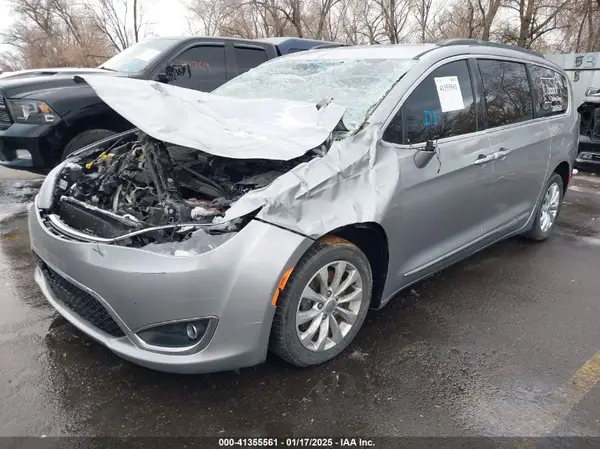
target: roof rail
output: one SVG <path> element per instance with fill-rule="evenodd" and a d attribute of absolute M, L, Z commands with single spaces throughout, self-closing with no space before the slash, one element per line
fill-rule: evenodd
<path fill-rule="evenodd" d="M 312 47 L 311 50 L 315 49 L 332 48 L 347 46 L 346 44 L 338 43 L 328 43 L 326 44 L 322 44 Z"/>
<path fill-rule="evenodd" d="M 526 49 L 517 46 L 506 44 L 488 41 L 474 39 L 460 38 L 455 39 L 450 39 L 441 41 L 436 44 L 441 47 L 457 45 L 478 46 L 485 46 L 490 47 L 499 48 L 527 53 L 541 58 L 545 58 L 543 54 L 534 50 Z"/>

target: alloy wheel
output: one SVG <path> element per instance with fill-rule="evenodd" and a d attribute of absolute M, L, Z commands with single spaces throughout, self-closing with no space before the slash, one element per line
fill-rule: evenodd
<path fill-rule="evenodd" d="M 363 281 L 359 272 L 351 263 L 343 261 L 335 261 L 324 266 L 315 273 L 304 289 L 296 313 L 296 327 L 297 335 L 301 343 L 306 349 L 317 352 L 329 350 L 341 342 L 351 329 L 357 319 L 364 298 L 363 289 Z"/>
<path fill-rule="evenodd" d="M 560 202 L 560 189 L 557 183 L 552 183 L 548 188 L 544 197 L 541 208 L 540 225 L 541 232 L 547 232 L 553 225 L 557 215 Z"/>

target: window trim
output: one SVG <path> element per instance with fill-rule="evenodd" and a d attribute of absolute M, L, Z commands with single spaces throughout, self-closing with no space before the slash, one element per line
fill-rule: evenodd
<path fill-rule="evenodd" d="M 482 75 L 478 60 L 483 58 L 476 58 L 475 62 L 477 66 L 480 78 L 482 82 L 481 86 L 482 92 L 482 100 L 486 117 L 486 130 L 494 131 L 494 130 L 511 126 L 519 125 L 527 123 L 537 119 L 535 112 L 535 105 L 533 99 L 533 86 L 531 81 L 531 77 L 529 72 L 528 65 L 525 63 L 509 60 L 494 58 L 486 58 L 496 61 L 513 63 L 520 64 L 524 66 L 528 84 L 530 90 L 530 94 L 531 118 L 517 122 L 507 124 L 503 125 L 490 127 L 489 124 L 489 120 L 487 120 L 487 102 L 486 102 Z"/>
<path fill-rule="evenodd" d="M 458 61 L 465 60 L 470 74 L 469 63 L 469 59 L 472 59 L 472 55 L 456 55 L 438 61 L 421 74 L 419 77 L 402 96 L 386 119 L 381 127 L 381 142 L 402 149 L 417 149 L 425 146 L 426 142 L 422 142 L 413 144 L 403 144 L 386 141 L 383 138 L 385 131 L 405 102 L 415 89 L 434 71 L 438 68 L 449 63 Z M 480 130 L 476 128 L 476 132 L 469 133 L 437 139 L 437 143 L 442 143 L 455 141 L 485 133 L 487 131 L 483 129 Z M 405 122 L 403 114 L 402 116 L 402 124 L 403 136 L 405 133 Z M 470 82 L 473 83 L 472 77 Z M 475 91 L 473 93 L 475 97 Z"/>

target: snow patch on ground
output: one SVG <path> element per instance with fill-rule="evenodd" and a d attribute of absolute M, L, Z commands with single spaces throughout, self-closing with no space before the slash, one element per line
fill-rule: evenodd
<path fill-rule="evenodd" d="M 33 202 L 25 202 L 27 203 L 13 204 L 4 204 L 0 205 L 0 223 L 4 222 L 18 215 L 23 214 L 29 209 Z"/>

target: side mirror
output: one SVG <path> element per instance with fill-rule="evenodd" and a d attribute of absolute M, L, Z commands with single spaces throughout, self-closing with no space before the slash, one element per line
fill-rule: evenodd
<path fill-rule="evenodd" d="M 425 147 L 416 151 L 413 157 L 414 162 L 417 168 L 421 169 L 428 165 L 428 164 L 435 155 L 437 150 L 436 146 L 432 140 L 426 140 Z"/>
<path fill-rule="evenodd" d="M 167 83 L 174 81 L 179 77 L 187 75 L 187 78 L 191 78 L 191 70 L 189 64 L 174 65 L 169 62 L 165 68 L 165 72 L 157 74 L 156 80 L 160 82 Z"/>

